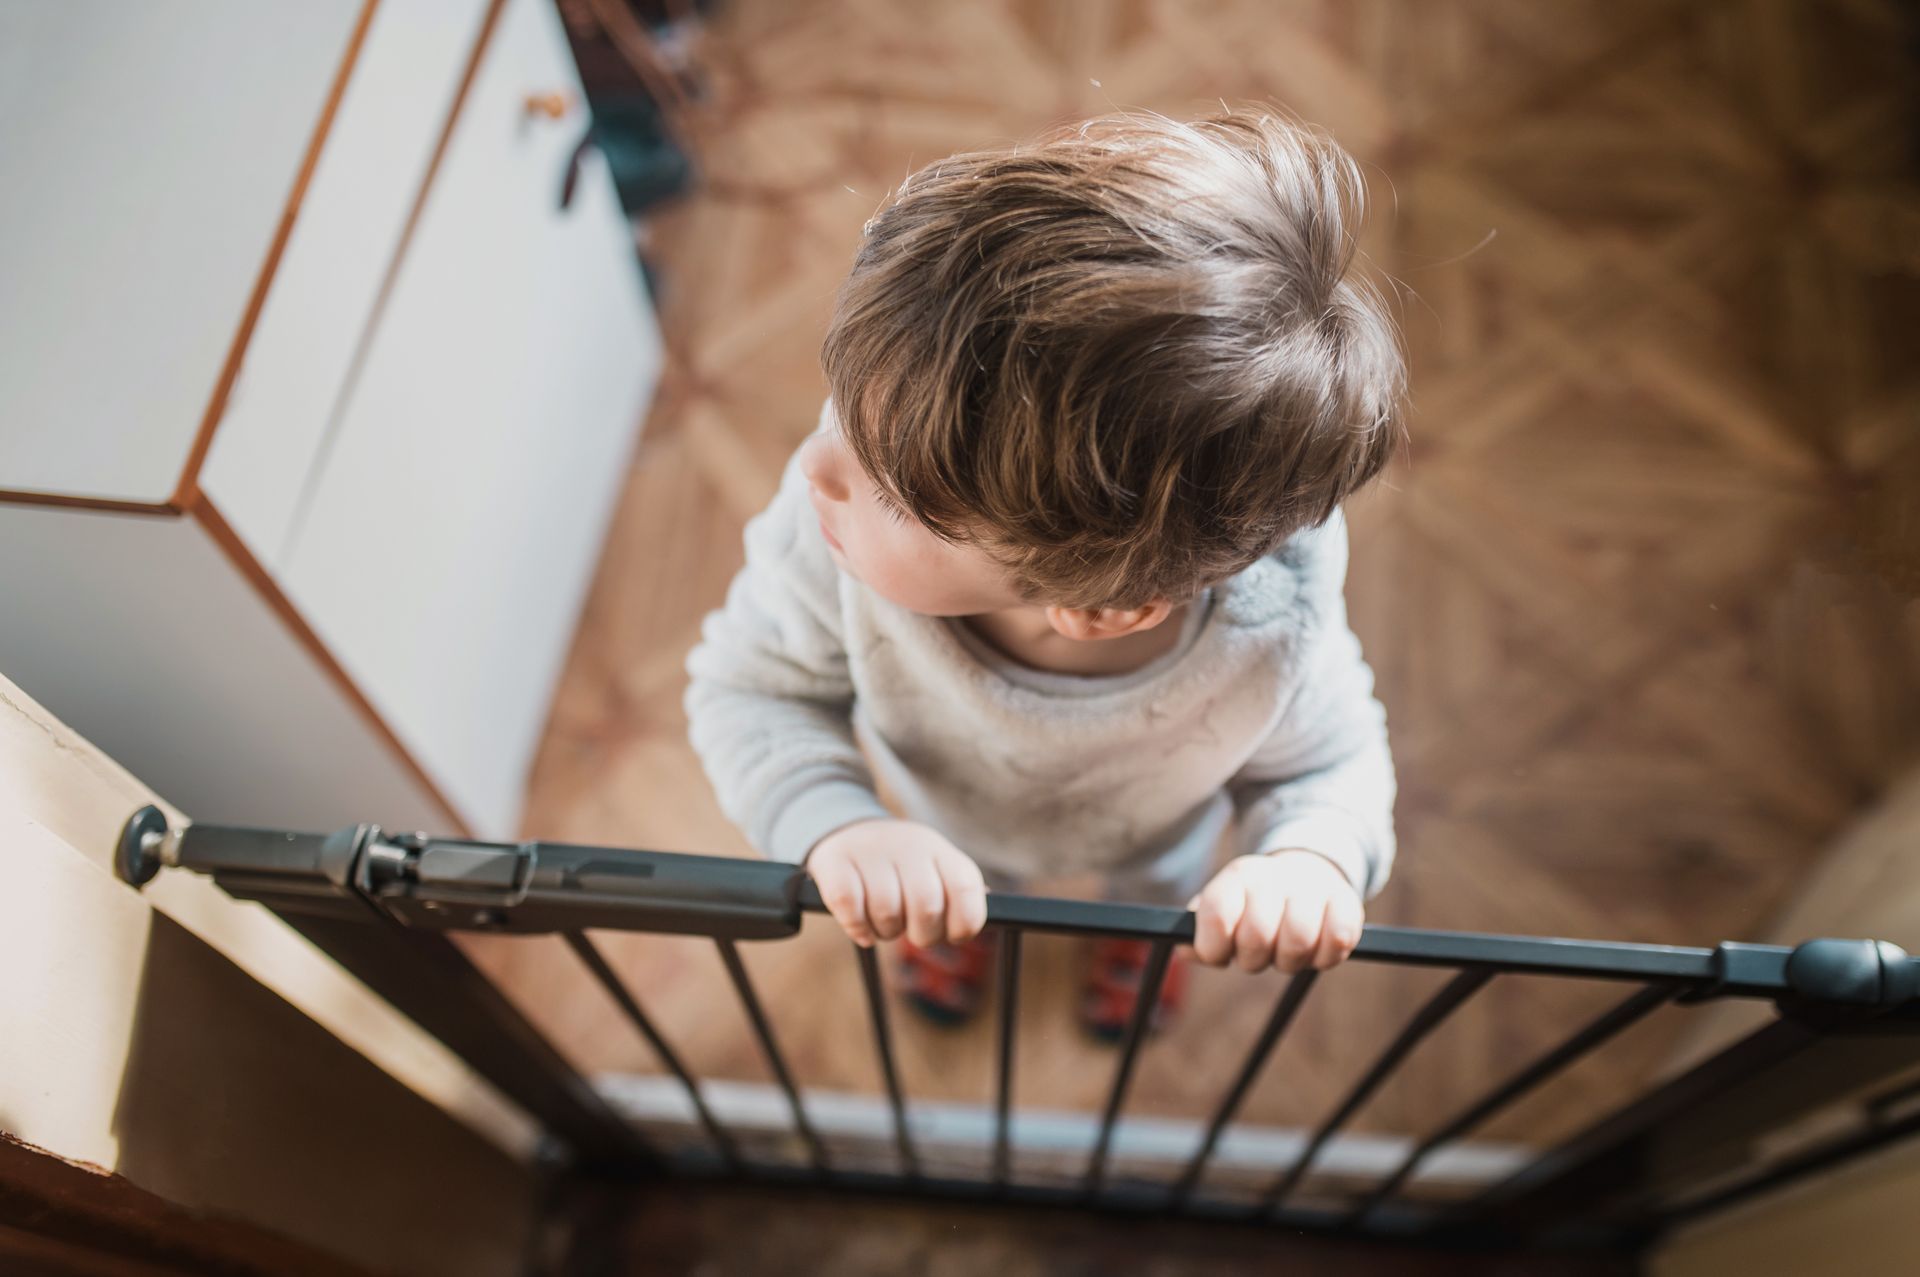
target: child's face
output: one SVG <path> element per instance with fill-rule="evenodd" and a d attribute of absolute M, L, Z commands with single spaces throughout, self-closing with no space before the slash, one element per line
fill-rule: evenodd
<path fill-rule="evenodd" d="M 892 505 L 862 470 L 836 430 L 826 429 L 811 436 L 801 448 L 801 468 L 809 484 L 811 500 L 836 565 L 895 605 L 923 615 L 966 616 L 1019 606 L 1028 602 L 1012 587 L 1006 571 L 977 546 L 947 542 Z"/>

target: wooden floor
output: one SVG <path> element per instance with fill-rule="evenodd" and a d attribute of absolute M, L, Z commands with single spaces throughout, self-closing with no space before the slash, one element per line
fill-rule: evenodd
<path fill-rule="evenodd" d="M 1354 506 L 1351 608 L 1388 706 L 1403 786 L 1400 867 L 1370 917 L 1391 924 L 1703 944 L 1757 934 L 1814 856 L 1920 745 L 1920 225 L 1912 39 L 1893 0 L 1328 3 L 737 1 L 723 6 L 704 51 L 713 88 L 698 117 L 705 186 L 650 227 L 671 358 L 533 777 L 528 835 L 744 855 L 685 742 L 682 659 L 738 564 L 741 523 L 763 505 L 824 396 L 816 345 L 862 224 L 892 184 L 923 161 L 1115 106 L 1194 112 L 1218 99 L 1274 101 L 1332 129 L 1364 160 L 1378 190 L 1369 254 L 1400 283 L 1416 400 L 1411 449 L 1381 486 Z M 1439 1034 L 1355 1122 L 1360 1131 L 1421 1129 L 1619 993 L 1506 980 Z M 1311 1124 L 1441 976 L 1351 966 L 1324 983 L 1246 1106 L 1255 1121 Z M 747 955 L 806 1085 L 869 1091 L 877 1085 L 852 956 L 814 927 L 804 939 Z M 1146 1053 L 1128 1111 L 1194 1116 L 1208 1109 L 1279 991 L 1277 979 L 1202 972 L 1186 1022 Z M 708 944 L 609 936 L 607 945 L 699 1072 L 765 1078 Z M 531 940 L 480 945 L 482 959 L 586 1068 L 649 1071 L 659 1066 L 558 946 Z M 1035 1105 L 1096 1106 L 1113 1064 L 1070 1027 L 1075 952 L 1043 942 L 1030 955 L 1018 1099 Z M 1547 1139 L 1657 1070 L 1682 1011 L 1657 1017 L 1496 1125 L 1492 1134 Z M 911 1095 L 981 1098 L 990 1080 L 990 1034 L 899 1025 Z"/>

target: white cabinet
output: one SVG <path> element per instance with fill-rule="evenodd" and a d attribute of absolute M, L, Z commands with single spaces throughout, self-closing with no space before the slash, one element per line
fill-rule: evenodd
<path fill-rule="evenodd" d="M 524 99 L 535 88 L 578 90 L 563 34 L 549 5 L 510 4 L 465 105 L 357 382 L 351 389 L 279 569 L 288 592 L 449 797 L 485 828 L 513 827 L 521 789 L 618 489 L 660 348 L 605 162 L 591 152 L 569 209 L 558 208 L 561 176 L 580 134 L 579 121 L 529 116 Z"/>
<path fill-rule="evenodd" d="M 98 202 L 136 199 L 116 178 L 133 144 L 187 173 L 220 173 L 240 144 L 280 149 L 243 162 L 276 199 L 233 197 L 199 239 L 172 222 L 146 227 L 146 253 L 165 257 L 176 242 L 206 268 L 207 294 L 168 309 L 160 294 L 192 290 L 172 265 L 143 274 L 109 253 L 107 274 L 48 214 L 21 224 L 69 254 L 60 271 L 28 274 L 34 293 L 0 289 L 0 324 L 21 329 L 70 276 L 86 304 L 29 348 L 70 381 L 85 367 L 109 388 L 65 386 L 41 373 L 0 372 L 0 671 L 181 804 L 212 819 L 324 825 L 363 819 L 512 836 L 531 759 L 661 357 L 627 224 L 601 157 L 589 152 L 570 208 L 557 205 L 564 172 L 586 125 L 584 98 L 551 0 L 397 0 L 271 7 L 203 0 L 174 9 L 165 40 L 104 18 L 143 8 L 91 1 L 3 11 L 0 58 L 33 62 L 36 44 L 60 50 L 61 79 L 36 81 L 48 115 L 99 125 L 98 111 L 61 95 L 114 73 L 175 86 L 243 62 L 262 119 L 222 133 L 197 109 L 172 120 L 162 93 L 127 139 L 109 131 L 88 138 L 93 150 L 38 145 L 2 151 L 9 193 L 52 181 Z M 575 105 L 557 121 L 527 105 L 558 92 Z M 67 213 L 81 223 L 110 216 L 91 205 Z"/>
<path fill-rule="evenodd" d="M 164 5 L 118 0 L 8 0 L 0 11 L 0 414 L 0 489 L 158 504 L 169 502 L 193 447 L 364 6 L 361 0 L 306 0 L 292 6 L 244 0 L 178 0 Z"/>
<path fill-rule="evenodd" d="M 487 15 L 488 0 L 403 0 L 378 3 L 256 324 L 199 481 L 255 557 L 276 568 L 281 560 L 296 507 L 370 333 L 368 324 L 397 261 L 409 219 L 423 194 L 422 182 L 446 129 Z"/>

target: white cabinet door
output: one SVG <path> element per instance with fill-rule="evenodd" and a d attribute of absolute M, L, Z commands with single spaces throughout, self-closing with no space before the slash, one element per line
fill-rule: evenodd
<path fill-rule="evenodd" d="M 158 504 L 173 496 L 362 9 L 364 0 L 304 0 L 295 4 L 234 0 L 177 0 L 164 4 L 101 0 L 4 0 L 0 10 L 0 353 L 0 488 Z"/>
<path fill-rule="evenodd" d="M 571 209 L 557 207 L 566 162 L 586 123 L 581 108 L 558 122 L 527 112 L 527 96 L 560 90 L 582 100 L 564 34 L 548 0 L 509 0 L 482 63 L 359 377 L 279 570 L 283 583 L 330 649 L 479 833 L 508 835 L 518 819 L 524 783 L 661 353 L 630 238 L 603 162 L 590 155 Z"/>
<path fill-rule="evenodd" d="M 487 0 L 380 0 L 283 252 L 200 475 L 200 488 L 260 562 L 276 566 L 300 493 L 335 412 L 361 339 L 394 256 L 483 26 Z"/>

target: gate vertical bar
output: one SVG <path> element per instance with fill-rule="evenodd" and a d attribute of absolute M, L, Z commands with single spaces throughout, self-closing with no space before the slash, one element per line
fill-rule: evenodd
<path fill-rule="evenodd" d="M 1920 1111 L 1897 1120 L 1872 1123 L 1864 1129 L 1820 1144 L 1736 1183 L 1656 1212 L 1650 1226 L 1653 1231 L 1664 1231 L 1779 1188 L 1890 1144 L 1920 1135 Z"/>
<path fill-rule="evenodd" d="M 693 1076 L 676 1051 L 670 1046 L 644 1011 L 626 983 L 613 969 L 599 948 L 582 931 L 563 932 L 564 940 L 683 1087 L 701 1124 L 729 1170 L 740 1171 L 744 1165 L 735 1143 L 708 1107 Z"/>
<path fill-rule="evenodd" d="M 890 1105 L 896 1145 L 904 1173 L 910 1179 L 919 1178 L 919 1164 L 908 1131 L 905 1105 L 892 1046 L 884 989 L 874 947 L 855 945 L 855 951 L 858 957 L 874 1036 L 877 1056 Z"/>
<path fill-rule="evenodd" d="M 1310 968 L 1297 973 L 1290 978 L 1265 1026 L 1247 1056 L 1238 1074 L 1211 1118 L 1200 1146 L 1175 1184 L 1171 1204 L 1177 1209 L 1186 1203 L 1200 1180 L 1225 1127 L 1232 1119 L 1269 1056 L 1286 1031 L 1317 979 L 1318 972 Z"/>
<path fill-rule="evenodd" d="M 1348 1223 L 1355 1226 L 1398 1191 L 1419 1165 L 1436 1149 L 1463 1136 L 1496 1114 L 1673 998 L 1675 990 L 1654 985 L 1634 993 L 1419 1142 L 1396 1169 L 1371 1192 L 1350 1215 Z"/>
<path fill-rule="evenodd" d="M 1920 1063 L 1920 1016 L 1907 1012 L 1851 1026 L 1778 1019 L 1599 1121 L 1454 1212 L 1458 1220 L 1545 1234 L 1569 1228 L 1591 1231 L 1641 1219 L 1703 1176 L 1733 1171 L 1745 1161 L 1756 1136 L 1780 1128 L 1845 1095 L 1906 1076 Z"/>
<path fill-rule="evenodd" d="M 1460 972 L 1422 1007 L 1315 1134 L 1289 1171 L 1267 1192 L 1255 1214 L 1266 1215 L 1276 1211 L 1305 1175 L 1329 1139 L 1348 1121 L 1419 1043 L 1492 978 L 1492 972 L 1475 970 Z"/>
<path fill-rule="evenodd" d="M 1004 927 L 1000 934 L 998 1005 L 997 1061 L 992 1178 L 995 1186 L 1004 1189 L 1009 1183 L 1011 1172 L 1010 1123 L 1013 1082 L 1015 1037 L 1022 954 L 1022 933 L 1015 927 Z"/>
<path fill-rule="evenodd" d="M 715 943 L 765 1057 L 788 1101 L 796 1129 L 807 1146 L 812 1167 L 823 1179 L 828 1173 L 828 1159 L 822 1142 L 807 1116 L 797 1087 L 735 945 L 730 939 L 718 938 Z"/>
<path fill-rule="evenodd" d="M 1131 1080 L 1138 1054 L 1149 1030 L 1175 943 L 1173 938 L 1165 937 L 1153 942 L 1142 978 L 1114 1080 L 1102 1117 L 1096 1144 L 1086 1176 L 1085 1191 L 1089 1197 L 1098 1195 L 1103 1186 L 1113 1132 Z"/>

